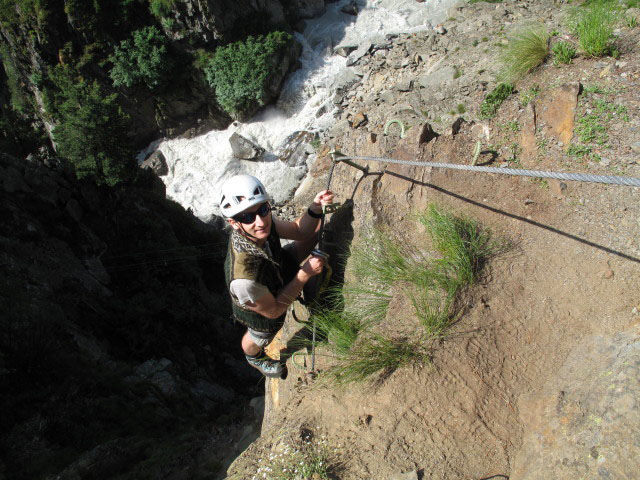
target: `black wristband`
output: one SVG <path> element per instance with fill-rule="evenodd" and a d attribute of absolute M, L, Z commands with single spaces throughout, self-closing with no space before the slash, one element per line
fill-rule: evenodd
<path fill-rule="evenodd" d="M 312 211 L 310 207 L 309 207 L 307 211 L 307 214 L 313 218 L 319 219 L 322 218 L 324 214 L 322 213 L 316 213 Z"/>

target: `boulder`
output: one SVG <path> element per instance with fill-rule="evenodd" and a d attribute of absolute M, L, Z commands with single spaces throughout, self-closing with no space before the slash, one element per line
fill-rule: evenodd
<path fill-rule="evenodd" d="M 354 45 L 339 45 L 334 48 L 333 53 L 340 56 L 345 57 L 347 57 L 351 52 L 355 51 L 358 47 Z"/>
<path fill-rule="evenodd" d="M 353 129 L 354 128 L 358 128 L 367 124 L 368 120 L 367 115 L 363 112 L 358 112 L 351 120 Z"/>
<path fill-rule="evenodd" d="M 372 47 L 371 42 L 365 42 L 359 46 L 353 51 L 349 55 L 346 64 L 350 66 L 357 64 L 359 60 L 363 57 L 368 54 Z"/>
<path fill-rule="evenodd" d="M 167 165 L 166 158 L 160 150 L 156 150 L 146 157 L 142 163 L 140 168 L 146 169 L 150 169 L 159 176 L 167 175 L 169 170 Z"/>
<path fill-rule="evenodd" d="M 312 133 L 305 131 L 297 131 L 290 135 L 285 141 L 278 154 L 279 160 L 291 167 L 306 166 L 308 156 L 315 151 L 311 144 L 314 139 L 314 135 Z"/>
<path fill-rule="evenodd" d="M 257 145 L 250 140 L 235 132 L 231 136 L 229 140 L 234 157 L 239 159 L 256 161 L 261 159 L 265 151 L 264 148 Z"/>
<path fill-rule="evenodd" d="M 569 148 L 570 142 L 573 136 L 573 132 L 575 124 L 575 116 L 580 88 L 580 83 L 569 83 L 542 93 L 536 101 L 536 113 L 541 124 L 545 124 L 543 135 L 553 138 L 563 143 L 565 151 Z"/>
<path fill-rule="evenodd" d="M 456 73 L 456 69 L 452 66 L 446 66 L 426 75 L 422 75 L 417 78 L 418 83 L 421 87 L 429 89 L 435 89 L 445 85 L 453 80 Z"/>
<path fill-rule="evenodd" d="M 353 71 L 349 70 L 344 70 L 337 75 L 333 81 L 330 87 L 333 90 L 338 93 L 343 94 L 352 87 L 355 83 L 359 81 L 359 77 Z"/>

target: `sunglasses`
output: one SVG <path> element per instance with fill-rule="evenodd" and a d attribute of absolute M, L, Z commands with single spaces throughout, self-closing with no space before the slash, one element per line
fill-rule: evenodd
<path fill-rule="evenodd" d="M 271 210 L 270 203 L 264 203 L 254 212 L 246 212 L 240 213 L 232 217 L 236 221 L 243 224 L 251 224 L 255 222 L 257 214 L 261 217 L 265 217 Z"/>

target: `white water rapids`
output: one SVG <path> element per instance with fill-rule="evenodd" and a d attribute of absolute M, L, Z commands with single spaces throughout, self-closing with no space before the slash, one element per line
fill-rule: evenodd
<path fill-rule="evenodd" d="M 261 178 L 275 202 L 281 202 L 291 197 L 296 188 L 307 172 L 307 166 L 289 167 L 279 160 L 275 154 L 286 138 L 294 132 L 304 130 L 317 133 L 334 125 L 336 108 L 332 102 L 335 81 L 348 69 L 345 58 L 331 53 L 336 45 L 358 45 L 366 41 L 372 42 L 383 41 L 386 34 L 409 33 L 427 30 L 445 19 L 447 11 L 457 0 L 428 0 L 422 3 L 415 0 L 368 0 L 360 5 L 360 13 L 355 17 L 341 12 L 341 8 L 352 0 L 342 0 L 335 3 L 328 3 L 326 13 L 319 18 L 308 20 L 303 34 L 295 33 L 296 40 L 303 45 L 300 61 L 303 67 L 288 76 L 276 105 L 268 107 L 247 123 L 234 122 L 227 130 L 213 131 L 191 139 L 157 140 L 138 156 L 142 158 L 151 151 L 160 150 L 166 157 L 169 173 L 161 178 L 166 186 L 167 196 L 193 211 L 195 215 L 206 221 L 218 212 L 217 201 L 220 184 L 227 178 L 238 173 L 248 173 Z M 265 161 L 256 162 L 233 159 L 229 139 L 234 131 L 266 149 Z M 309 155 L 308 165 L 315 159 L 315 155 Z M 323 106 L 326 113 L 316 115 Z"/>

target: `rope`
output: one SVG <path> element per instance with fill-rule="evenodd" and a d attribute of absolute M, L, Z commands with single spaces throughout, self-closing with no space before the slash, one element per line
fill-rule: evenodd
<path fill-rule="evenodd" d="M 356 156 L 343 156 L 335 151 L 335 162 L 339 162 L 345 160 L 355 160 L 374 161 L 395 164 L 409 165 L 450 169 L 478 172 L 530 177 L 534 177 L 573 181 L 640 187 L 640 178 L 630 177 L 597 175 L 578 173 L 566 173 L 494 167 L 471 166 L 467 165 L 433 162 L 406 161 L 382 157 Z"/>

